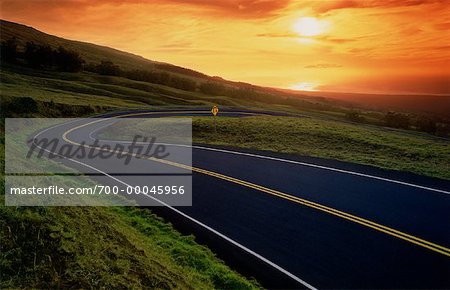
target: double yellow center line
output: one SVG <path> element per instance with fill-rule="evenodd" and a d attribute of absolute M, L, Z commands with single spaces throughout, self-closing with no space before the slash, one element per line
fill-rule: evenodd
<path fill-rule="evenodd" d="M 224 180 L 250 188 L 305 206 L 327 213 L 378 231 L 390 235 L 433 251 L 444 255 L 450 257 L 450 249 L 389 227 L 377 223 L 339 210 L 314 202 L 292 195 L 265 187 L 236 178 L 211 171 L 167 160 L 158 159 L 153 157 L 148 157 L 147 160 L 158 162 L 196 172 Z M 70 129 L 63 133 L 63 138 L 65 141 L 78 146 L 82 146 L 99 150 L 115 153 L 115 150 L 78 143 L 71 140 L 67 137 L 68 134 L 83 127 L 105 120 L 106 119 L 99 119 Z M 162 114 L 158 112 L 148 112 L 144 113 L 135 113 L 106 118 L 109 119 L 143 115 Z M 123 152 L 121 153 L 137 157 L 137 154 L 129 152 Z M 198 111 L 192 111 L 192 113 L 198 113 Z M 190 112 L 183 111 L 183 113 L 188 113 Z M 172 113 L 170 112 L 162 112 L 165 113 Z"/>

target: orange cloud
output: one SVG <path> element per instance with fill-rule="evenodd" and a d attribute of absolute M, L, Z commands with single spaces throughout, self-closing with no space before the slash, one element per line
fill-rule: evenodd
<path fill-rule="evenodd" d="M 450 74 L 448 68 L 450 64 L 450 12 L 447 1 L 387 0 L 339 1 L 249 0 L 196 0 L 188 1 L 178 0 L 132 1 L 118 0 L 93 1 L 83 0 L 46 0 L 34 1 L 0 0 L 0 14 L 2 18 L 29 25 L 46 32 L 67 38 L 91 42 L 131 52 L 150 59 L 172 63 L 198 70 L 211 75 L 263 85 L 288 88 L 300 84 L 317 84 L 319 89 L 342 91 L 372 91 L 430 93 L 447 93 Z M 328 28 L 320 33 L 300 33 L 293 28 L 298 19 L 305 18 L 316 18 L 318 23 L 328 23 Z"/>
<path fill-rule="evenodd" d="M 324 63 L 320 64 L 308 65 L 304 66 L 304 68 L 338 68 L 342 67 L 342 65 L 329 63 Z"/>
<path fill-rule="evenodd" d="M 347 0 L 341 1 L 320 1 L 319 5 L 315 8 L 318 13 L 326 13 L 334 10 L 356 8 L 389 8 L 404 7 L 417 6 L 427 4 L 432 4 L 436 3 L 440 4 L 444 4 L 447 2 L 443 0 L 366 0 L 362 1 L 356 0 Z"/>
<path fill-rule="evenodd" d="M 73 9 L 78 10 L 84 10 L 92 7 L 96 7 L 108 5 L 120 6 L 137 4 L 144 5 L 148 4 L 152 5 L 157 4 L 174 4 L 182 6 L 191 6 L 200 7 L 211 12 L 224 16 L 233 17 L 248 17 L 257 18 L 270 16 L 276 14 L 280 10 L 284 8 L 289 4 L 290 0 L 267 0 L 263 1 L 259 0 L 192 0 L 188 1 L 178 0 L 103 0 L 96 1 L 78 0 L 53 0 L 31 1 L 6 0 L 1 2 L 4 9 L 11 10 L 16 10 L 24 12 L 33 10 L 43 12 L 46 14 L 51 14 L 48 12 Z"/>

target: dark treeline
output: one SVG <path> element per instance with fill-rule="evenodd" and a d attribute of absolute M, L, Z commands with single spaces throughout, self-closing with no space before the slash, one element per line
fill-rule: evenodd
<path fill-rule="evenodd" d="M 12 38 L 2 42 L 0 49 L 1 60 L 13 63 L 25 63 L 33 68 L 53 70 L 68 72 L 76 72 L 81 71 L 84 62 L 77 52 L 66 49 L 60 46 L 58 49 L 54 49 L 47 45 L 42 45 L 31 42 L 27 42 L 22 50 L 19 50 L 18 42 L 16 38 Z"/>
<path fill-rule="evenodd" d="M 194 70 L 186 68 L 168 64 L 163 64 L 165 63 L 161 64 L 157 64 L 154 66 L 159 69 L 168 71 L 185 75 L 188 75 L 193 77 L 209 79 L 210 77 L 200 72 L 198 72 Z"/>
<path fill-rule="evenodd" d="M 1 58 L 2 61 L 15 62 L 19 56 L 18 47 L 18 43 L 15 37 L 12 38 L 1 42 L 0 50 L 0 54 Z"/>
<path fill-rule="evenodd" d="M 348 112 L 347 112 L 345 116 L 349 121 L 361 123 L 365 123 L 366 121 L 366 119 L 362 116 L 360 112 L 353 110 Z"/>
<path fill-rule="evenodd" d="M 175 76 L 166 72 L 137 70 L 130 71 L 126 71 L 125 75 L 127 78 L 139 81 L 143 81 L 153 83 L 160 84 L 179 89 L 189 91 L 196 91 L 197 87 L 197 83 L 195 81 L 188 78 Z"/>
<path fill-rule="evenodd" d="M 450 129 L 448 124 L 443 119 L 439 117 L 423 116 L 424 115 L 419 116 L 410 114 L 404 114 L 396 112 L 389 112 L 385 114 L 385 125 L 389 127 L 404 129 L 410 129 L 412 128 L 419 131 L 425 132 L 436 135 L 445 136 L 450 133 Z"/>
<path fill-rule="evenodd" d="M 104 75 L 119 76 L 134 80 L 164 85 L 175 88 L 188 91 L 196 91 L 197 87 L 197 83 L 193 80 L 184 77 L 180 77 L 166 72 L 157 71 L 139 70 L 133 70 L 127 71 L 123 70 L 117 65 L 110 61 L 106 60 L 98 64 L 90 64 L 85 67 L 85 70 Z"/>
<path fill-rule="evenodd" d="M 0 110 L 0 118 L 13 117 L 35 116 L 46 117 L 78 117 L 90 115 L 96 113 L 101 113 L 106 111 L 111 108 L 99 106 L 56 103 L 52 101 L 44 101 L 36 100 L 30 97 L 2 97 L 0 100 L 0 106 L 3 110 Z"/>
<path fill-rule="evenodd" d="M 240 87 L 222 85 L 216 82 L 206 82 L 199 85 L 199 91 L 207 95 L 227 96 L 230 97 L 263 102 L 266 103 L 277 103 L 284 102 L 290 99 L 287 98 L 282 98 L 278 96 L 268 93 L 261 92 L 254 89 L 250 86 L 238 86 Z"/>
<path fill-rule="evenodd" d="M 450 135 L 450 126 L 448 122 L 442 118 L 437 116 L 433 116 L 401 113 L 391 111 L 384 114 L 380 123 L 377 123 L 377 125 L 382 125 L 388 127 L 409 130 L 415 130 L 435 135 L 444 137 Z M 370 123 L 361 112 L 354 110 L 347 112 L 345 116 L 349 121 L 361 123 Z"/>
<path fill-rule="evenodd" d="M 411 123 L 410 117 L 408 115 L 395 112 L 387 112 L 384 118 L 385 124 L 385 125 L 389 127 L 404 129 L 408 129 L 410 127 Z"/>
<path fill-rule="evenodd" d="M 159 84 L 187 91 L 198 92 L 212 96 L 224 96 L 246 100 L 250 100 L 258 102 L 273 104 L 279 104 L 297 106 L 307 106 L 312 109 L 333 109 L 324 104 L 307 102 L 295 97 L 283 97 L 257 90 L 254 86 L 246 84 L 241 84 L 238 86 L 225 85 L 221 84 L 216 81 L 209 81 L 198 83 L 194 80 L 187 77 L 183 77 L 163 71 L 155 70 L 122 70 L 119 66 L 108 60 L 104 60 L 97 64 L 90 63 L 83 68 L 88 71 L 103 75 L 118 76 L 127 78 L 133 80 Z M 185 69 L 176 67 L 179 73 Z M 158 66 L 160 68 L 167 67 L 171 65 Z"/>

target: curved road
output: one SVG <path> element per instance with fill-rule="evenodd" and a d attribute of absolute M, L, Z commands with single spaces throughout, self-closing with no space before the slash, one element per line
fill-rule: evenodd
<path fill-rule="evenodd" d="M 330 160 L 218 147 L 192 146 L 193 188 L 193 206 L 187 207 L 152 209 L 174 223 L 184 232 L 198 234 L 200 239 L 219 252 L 219 256 L 248 274 L 257 277 L 266 287 L 320 288 L 450 288 L 450 182 L 408 174 Z M 68 142 L 87 140 L 105 125 L 105 121 L 88 124 L 79 121 L 50 129 L 38 136 L 64 136 Z M 145 114 L 141 110 L 139 117 L 158 117 L 178 115 L 209 114 L 209 112 L 166 112 Z M 73 166 L 82 166 L 84 162 L 102 172 L 108 170 L 92 161 L 85 160 L 74 163 L 68 160 Z M 110 182 L 132 182 L 131 177 L 117 176 Z M 253 112 L 220 112 L 220 115 L 247 115 Z M 117 161 L 117 166 L 121 166 L 122 161 Z"/>

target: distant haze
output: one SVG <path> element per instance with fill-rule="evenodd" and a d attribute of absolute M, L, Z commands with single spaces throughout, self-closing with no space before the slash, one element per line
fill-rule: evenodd
<path fill-rule="evenodd" d="M 327 92 L 301 92 L 301 95 L 313 96 L 318 97 L 323 97 L 345 101 L 354 104 L 356 108 L 380 109 L 385 111 L 390 110 L 421 113 L 428 113 L 433 115 L 437 115 L 445 117 L 450 117 L 450 95 L 443 96 L 431 95 L 402 95 L 380 94 L 365 94 L 349 93 Z"/>

